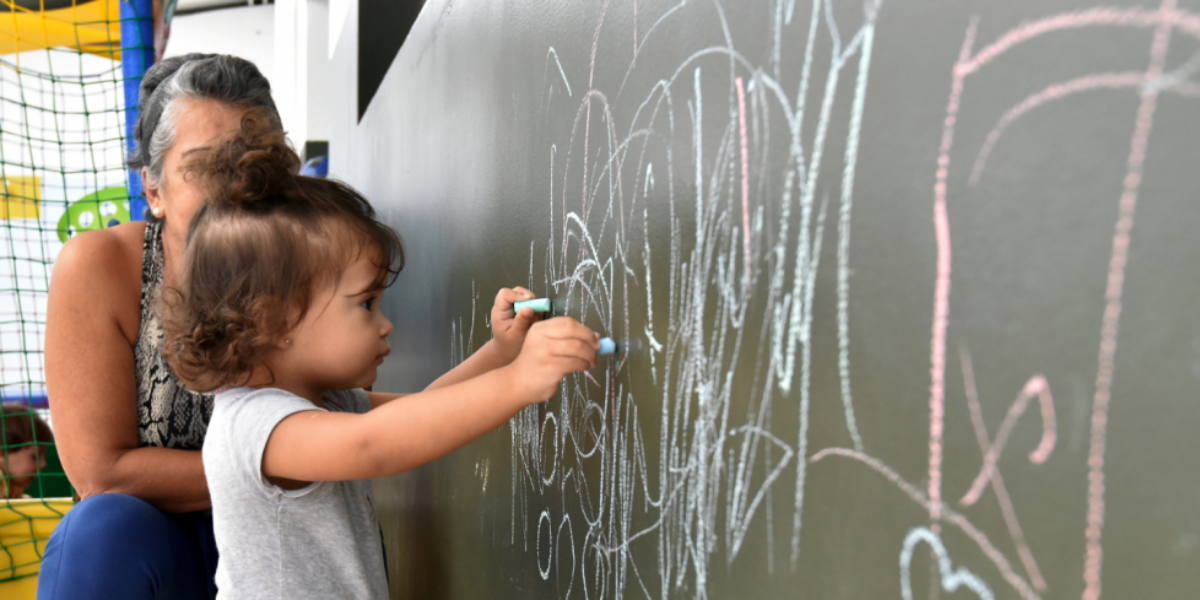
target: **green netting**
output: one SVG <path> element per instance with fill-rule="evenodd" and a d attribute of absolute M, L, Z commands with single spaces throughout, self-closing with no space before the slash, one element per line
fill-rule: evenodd
<path fill-rule="evenodd" d="M 49 284 L 55 258 L 70 236 L 130 221 L 131 213 L 124 160 L 127 154 L 125 80 L 121 54 L 119 3 L 131 0 L 0 0 L 0 401 L 4 402 L 0 417 L 0 493 L 0 597 L 22 597 L 30 581 L 20 581 L 36 575 L 45 543 L 55 525 L 72 503 L 73 491 L 56 456 L 45 385 L 44 340 Z M 149 39 L 125 44 L 127 50 L 154 45 Z"/>

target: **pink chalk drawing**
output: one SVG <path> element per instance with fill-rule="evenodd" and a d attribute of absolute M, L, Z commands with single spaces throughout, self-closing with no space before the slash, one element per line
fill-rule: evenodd
<path fill-rule="evenodd" d="M 949 155 L 953 141 L 953 135 L 963 87 L 963 80 L 956 70 L 943 127 L 943 133 L 939 151 L 935 188 L 934 220 L 936 233 L 937 260 L 931 355 L 929 469 L 928 494 L 931 502 L 930 517 L 935 526 L 940 517 L 941 495 L 941 469 L 943 448 L 944 408 L 945 346 L 949 315 L 949 298 L 951 279 L 951 243 L 946 201 L 950 160 Z M 959 65 L 968 59 L 975 36 L 977 23 L 972 21 L 960 52 Z"/>
<path fill-rule="evenodd" d="M 1149 64 L 1143 75 L 1102 73 L 1051 86 L 1009 110 L 993 130 L 979 155 L 970 183 L 977 183 L 988 154 L 1004 129 L 1022 115 L 1043 104 L 1083 91 L 1105 88 L 1140 87 L 1141 91 L 1113 241 L 1113 249 L 1108 272 L 1093 407 L 1088 462 L 1088 503 L 1085 534 L 1084 600 L 1100 599 L 1103 556 L 1102 535 L 1104 524 L 1104 472 L 1107 423 L 1126 265 L 1145 156 L 1161 86 L 1151 85 L 1163 75 L 1171 33 L 1176 30 L 1200 39 L 1200 16 L 1178 9 L 1176 0 L 1164 0 L 1157 10 L 1102 8 L 1061 14 L 1018 26 L 972 56 L 971 51 L 976 33 L 976 21 L 969 25 L 962 52 L 955 66 L 937 166 L 934 193 L 934 219 L 937 235 L 937 271 L 931 356 L 929 497 L 931 501 L 931 519 L 936 522 L 939 516 L 944 408 L 945 351 L 951 272 L 949 222 L 947 212 L 947 179 L 956 122 L 966 79 L 1013 48 L 1036 37 L 1060 31 L 1102 25 L 1154 29 Z M 963 503 L 971 504 L 989 479 L 994 479 L 995 458 L 1001 448 L 999 435 L 986 454 L 984 466 Z M 1044 460 L 1053 444 L 1053 435 L 1048 432 L 1031 458 Z M 1028 385 L 1022 396 L 1040 394 L 1045 385 L 1044 379 L 1033 391 Z M 1044 417 L 1049 401 L 1042 401 Z"/>
<path fill-rule="evenodd" d="M 967 492 L 959 502 L 965 506 L 970 506 L 978 500 L 984 488 L 995 474 L 997 461 L 1017 420 L 1024 412 L 1032 398 L 1037 397 L 1041 406 L 1043 422 L 1043 434 L 1040 444 L 1030 453 L 1029 458 L 1032 463 L 1040 464 L 1046 461 L 1053 450 L 1056 438 L 1055 417 L 1053 402 L 1048 385 L 1043 377 L 1039 375 L 1030 379 L 1011 407 L 996 434 L 995 441 L 986 448 L 983 465 L 978 475 Z"/>
<path fill-rule="evenodd" d="M 1047 584 L 1028 545 L 1003 479 L 998 469 L 994 468 L 992 475 L 988 478 L 998 501 L 1006 526 L 1017 548 L 1018 554 L 1034 587 L 1041 592 L 1047 591 Z M 960 363 L 962 367 L 965 391 L 973 425 L 981 452 L 987 454 L 992 446 L 983 417 L 974 377 L 974 370 L 970 354 L 965 347 L 960 349 Z M 1048 451 L 1046 456 L 1036 455 L 1043 462 L 1048 458 Z M 1041 386 L 1047 396 L 1049 395 L 1048 387 Z"/>

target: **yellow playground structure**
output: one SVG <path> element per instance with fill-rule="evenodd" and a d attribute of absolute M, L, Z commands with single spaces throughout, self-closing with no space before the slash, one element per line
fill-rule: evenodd
<path fill-rule="evenodd" d="M 69 499 L 48 500 L 33 498 L 8 501 L 0 507 L 0 553 L 0 598 L 15 600 L 35 598 L 37 575 L 47 541 L 64 514 L 70 509 L 74 502 Z"/>

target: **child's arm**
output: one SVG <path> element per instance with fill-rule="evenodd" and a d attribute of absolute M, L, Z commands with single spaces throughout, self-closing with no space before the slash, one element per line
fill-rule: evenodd
<path fill-rule="evenodd" d="M 513 306 L 517 301 L 533 299 L 537 296 L 523 287 L 502 288 L 496 296 L 491 312 L 491 321 L 494 337 L 462 363 L 436 380 L 426 388 L 426 392 L 465 381 L 510 363 L 518 356 L 527 333 L 535 320 L 534 312 L 530 309 L 525 309 L 519 314 L 513 314 Z"/>
<path fill-rule="evenodd" d="M 532 310 L 523 311 L 523 315 L 513 314 L 513 306 L 517 301 L 530 299 L 537 297 L 525 288 L 517 287 L 512 289 L 506 288 L 500 290 L 496 297 L 491 313 L 491 322 L 495 337 L 453 369 L 436 380 L 425 389 L 430 391 L 465 381 L 487 372 L 511 363 L 519 353 L 525 337 L 536 316 Z M 372 410 L 383 405 L 406 395 L 376 392 L 368 392 Z"/>
<path fill-rule="evenodd" d="M 369 391 L 371 392 L 367 392 L 371 408 L 373 409 L 378 408 L 384 404 L 403 397 L 409 394 L 388 393 Z"/>
<path fill-rule="evenodd" d="M 303 411 L 283 419 L 269 437 L 262 459 L 262 473 L 273 481 L 288 480 L 291 488 L 295 482 L 355 480 L 396 474 L 435 460 L 495 429 L 530 403 L 543 401 L 553 395 L 565 375 L 593 367 L 599 345 L 595 333 L 571 318 L 556 318 L 534 325 L 517 361 L 461 383 L 406 396 L 364 414 Z"/>

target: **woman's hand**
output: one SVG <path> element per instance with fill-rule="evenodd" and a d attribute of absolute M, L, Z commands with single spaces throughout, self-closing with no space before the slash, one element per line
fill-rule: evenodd
<path fill-rule="evenodd" d="M 553 396 L 563 378 L 572 372 L 583 371 L 594 367 L 597 361 L 596 352 L 599 348 L 599 335 L 571 317 L 557 317 L 534 324 L 529 330 L 529 335 L 517 359 L 507 369 L 511 372 L 513 386 L 532 402 L 542 402 Z"/>
<path fill-rule="evenodd" d="M 497 294 L 491 312 L 491 322 L 496 346 L 506 363 L 513 361 L 521 352 L 526 336 L 536 317 L 532 309 L 523 309 L 520 314 L 515 314 L 513 309 L 515 302 L 534 299 L 536 295 L 520 286 L 513 288 L 503 288 Z"/>

